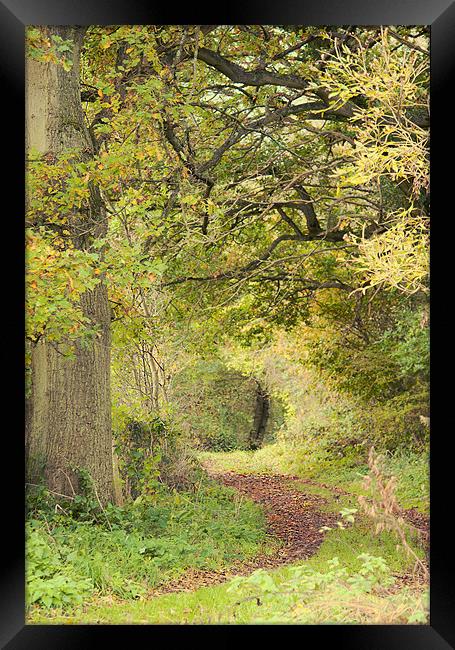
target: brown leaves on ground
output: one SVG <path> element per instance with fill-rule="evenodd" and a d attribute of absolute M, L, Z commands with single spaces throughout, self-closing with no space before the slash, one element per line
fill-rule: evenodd
<path fill-rule="evenodd" d="M 182 591 L 193 591 L 201 587 L 226 582 L 235 575 L 247 575 L 260 568 L 273 568 L 307 558 L 314 554 L 322 543 L 325 534 L 319 530 L 324 526 L 334 526 L 339 517 L 333 513 L 321 512 L 321 506 L 327 501 L 322 497 L 295 490 L 289 485 L 291 477 L 246 474 L 226 473 L 213 475 L 216 480 L 224 485 L 234 488 L 247 497 L 264 507 L 267 520 L 269 534 L 281 542 L 281 546 L 269 555 L 261 555 L 246 561 L 235 563 L 229 569 L 216 571 L 204 570 L 189 570 L 181 577 L 164 585 L 153 591 L 153 595 Z"/>
<path fill-rule="evenodd" d="M 210 570 L 188 569 L 184 575 L 153 590 L 151 596 L 182 591 L 191 592 L 205 586 L 209 586 L 226 582 L 236 575 L 248 575 L 260 568 L 270 569 L 308 558 L 316 552 L 324 539 L 324 532 L 319 532 L 323 526 L 335 527 L 340 518 L 338 513 L 324 512 L 323 507 L 328 500 L 321 496 L 293 489 L 292 482 L 297 480 L 302 488 L 305 483 L 316 485 L 313 481 L 301 479 L 295 476 L 240 474 L 232 472 L 218 473 L 206 464 L 206 469 L 210 475 L 222 484 L 233 488 L 262 506 L 266 514 L 268 533 L 282 545 L 270 554 L 263 554 L 249 560 L 238 562 L 223 570 Z M 428 518 L 414 509 L 402 510 L 401 514 L 405 520 L 428 535 Z M 340 488 L 319 483 L 317 485 L 330 491 L 335 498 L 348 493 Z"/>

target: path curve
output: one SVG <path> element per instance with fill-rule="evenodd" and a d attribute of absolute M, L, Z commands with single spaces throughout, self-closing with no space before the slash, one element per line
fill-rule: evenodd
<path fill-rule="evenodd" d="M 153 590 L 153 595 L 158 595 L 183 591 L 193 591 L 201 587 L 222 583 L 237 575 L 248 575 L 260 568 L 272 568 L 308 558 L 316 552 L 325 537 L 320 528 L 327 526 L 335 527 L 340 515 L 323 511 L 322 508 L 327 500 L 321 496 L 307 493 L 293 489 L 288 476 L 272 475 L 239 474 L 231 472 L 215 473 L 209 465 L 203 466 L 210 476 L 220 483 L 233 488 L 263 506 L 266 516 L 268 533 L 282 543 L 272 555 L 260 555 L 246 561 L 235 563 L 228 569 L 221 571 L 188 570 L 184 575 Z"/>
<path fill-rule="evenodd" d="M 316 552 L 322 543 L 325 534 L 321 529 L 325 526 L 333 528 L 340 519 L 339 513 L 323 511 L 328 500 L 322 496 L 304 492 L 304 485 L 324 487 L 336 498 L 349 493 L 340 488 L 289 475 L 241 474 L 233 472 L 217 472 L 211 463 L 204 462 L 203 467 L 209 476 L 221 484 L 234 488 L 263 507 L 266 515 L 268 533 L 282 544 L 271 554 L 262 554 L 248 560 L 235 563 L 225 570 L 210 570 L 188 569 L 184 575 L 153 590 L 153 596 L 184 591 L 191 592 L 203 587 L 223 583 L 238 575 L 249 575 L 258 568 L 270 569 L 308 558 Z M 414 509 L 400 511 L 401 516 L 421 532 L 428 543 L 429 522 L 427 517 Z M 297 480 L 301 489 L 293 489 L 292 482 Z M 406 582 L 407 576 L 395 576 Z"/>

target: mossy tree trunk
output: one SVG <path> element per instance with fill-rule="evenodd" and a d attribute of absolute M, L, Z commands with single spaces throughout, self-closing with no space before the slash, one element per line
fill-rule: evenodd
<path fill-rule="evenodd" d="M 36 481 L 40 472 L 49 488 L 62 494 L 70 495 L 81 491 L 78 469 L 82 468 L 90 473 L 100 501 L 104 503 L 112 501 L 114 496 L 110 386 L 110 310 L 106 286 L 102 281 L 95 289 L 85 292 L 81 298 L 81 310 L 99 329 L 99 336 L 88 343 L 76 345 L 75 358 L 71 359 L 64 355 L 58 345 L 42 338 L 32 351 L 32 387 L 27 406 L 26 446 L 27 458 L 27 473 L 30 481 Z M 58 35 L 72 44 L 72 67 L 67 71 L 59 64 L 27 59 L 26 68 L 26 147 L 52 157 L 69 150 L 78 152 L 81 160 L 93 155 L 92 143 L 85 125 L 80 99 L 80 57 L 84 28 L 55 26 L 43 28 L 49 36 Z M 68 240 L 77 248 L 85 249 L 94 237 L 103 236 L 106 232 L 106 217 L 98 189 L 90 186 L 90 199 L 84 209 L 67 215 Z"/>
<path fill-rule="evenodd" d="M 255 411 L 253 425 L 249 438 L 249 448 L 253 450 L 257 449 L 262 445 L 269 417 L 270 407 L 270 399 L 266 389 L 256 379 L 256 394 Z"/>

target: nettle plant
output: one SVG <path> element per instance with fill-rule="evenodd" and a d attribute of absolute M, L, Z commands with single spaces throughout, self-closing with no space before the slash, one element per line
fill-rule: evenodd
<path fill-rule="evenodd" d="M 71 566 L 65 563 L 65 559 L 61 554 L 50 536 L 45 536 L 40 524 L 32 522 L 29 523 L 27 534 L 27 553 L 26 572 L 27 576 L 26 589 L 26 601 L 29 606 L 34 604 L 46 607 L 63 607 L 81 604 L 86 596 L 93 591 L 93 581 L 89 578 L 80 576 Z"/>

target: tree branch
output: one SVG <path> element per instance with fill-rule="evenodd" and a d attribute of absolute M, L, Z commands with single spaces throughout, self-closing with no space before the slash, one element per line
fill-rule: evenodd
<path fill-rule="evenodd" d="M 291 226 L 296 233 L 302 240 L 306 237 L 294 221 L 287 215 L 283 209 L 283 208 L 278 205 L 277 206 L 277 210 L 283 220 Z"/>
<path fill-rule="evenodd" d="M 303 203 L 300 208 L 304 214 L 307 224 L 309 234 L 318 234 L 322 232 L 322 229 L 317 218 L 313 205 L 313 201 L 311 197 L 302 185 L 295 189 L 303 201 Z"/>
<path fill-rule="evenodd" d="M 236 83 L 241 83 L 248 86 L 254 86 L 258 87 L 266 85 L 271 85 L 282 86 L 295 89 L 307 89 L 309 81 L 296 75 L 280 74 L 264 70 L 248 71 L 217 53 L 207 48 L 201 47 L 197 53 L 197 58 L 217 70 L 232 81 Z"/>

